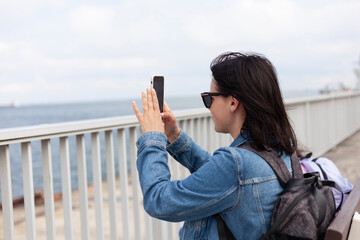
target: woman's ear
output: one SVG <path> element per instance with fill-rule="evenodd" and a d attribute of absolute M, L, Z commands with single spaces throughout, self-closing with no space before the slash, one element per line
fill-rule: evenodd
<path fill-rule="evenodd" d="M 239 100 L 232 96 L 231 95 L 230 104 L 230 112 L 234 112 L 239 108 L 239 104 L 240 104 Z"/>

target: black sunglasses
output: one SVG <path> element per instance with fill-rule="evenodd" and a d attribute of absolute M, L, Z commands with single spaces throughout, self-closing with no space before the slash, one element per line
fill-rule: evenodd
<path fill-rule="evenodd" d="M 213 101 L 212 95 L 213 96 L 226 96 L 230 95 L 229 93 L 219 92 L 203 92 L 202 94 L 201 92 L 201 96 L 204 104 L 206 108 L 210 108 Z"/>

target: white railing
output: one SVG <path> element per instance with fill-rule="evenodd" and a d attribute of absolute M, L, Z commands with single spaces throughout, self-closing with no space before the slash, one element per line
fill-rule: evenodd
<path fill-rule="evenodd" d="M 39 227 L 36 223 L 32 159 L 32 142 L 41 141 L 41 149 L 44 192 L 46 226 L 41 226 L 46 233 L 46 239 L 55 239 L 57 235 L 64 235 L 66 239 L 90 239 L 92 235 L 96 235 L 96 239 L 176 239 L 182 223 L 168 223 L 151 218 L 144 211 L 142 205 L 142 196 L 139 185 L 136 167 L 136 148 L 135 143 L 139 134 L 137 122 L 134 116 L 122 117 L 20 128 L 0 130 L 0 173 L 2 204 L 2 223 L 0 219 L 0 238 L 14 239 L 21 230 L 17 230 L 14 224 L 14 216 L 9 146 L 21 143 L 21 152 L 23 177 L 26 229 L 27 239 L 36 239 Z M 349 136 L 360 128 L 360 93 L 286 101 L 288 113 L 293 122 L 298 140 L 316 155 L 321 155 Z M 175 112 L 181 128 L 187 132 L 200 145 L 211 152 L 221 146 L 228 145 L 231 141 L 230 135 L 221 135 L 214 132 L 214 125 L 208 110 L 204 109 L 194 109 Z M 51 142 L 55 139 L 59 141 L 59 153 L 62 189 L 62 205 L 63 219 L 56 219 L 55 214 L 55 209 L 53 181 L 53 155 Z M 76 151 L 77 170 L 80 216 L 74 216 L 73 205 L 73 192 L 71 185 L 70 151 Z M 91 158 L 94 194 L 94 212 L 90 212 L 89 199 L 92 199 L 88 191 L 87 150 L 91 151 Z M 172 174 L 172 179 L 184 179 L 189 173 L 175 161 L 170 159 L 169 163 Z M 106 182 L 102 176 L 102 161 L 106 161 Z M 76 141 L 75 149 L 70 149 L 69 138 L 75 137 Z M 105 144 L 105 157 L 102 159 L 101 148 Z M 118 176 L 116 176 L 115 161 L 118 161 Z M 86 145 L 86 136 L 90 137 L 91 144 Z M 100 141 L 100 134 L 104 134 L 105 141 Z M 57 226 L 59 221 L 63 221 L 62 227 Z"/>
<path fill-rule="evenodd" d="M 299 143 L 309 150 L 313 152 L 316 157 L 323 154 L 334 147 L 355 132 L 360 129 L 360 92 L 347 94 L 341 94 L 330 96 L 320 96 L 309 99 L 302 99 L 286 101 L 286 106 L 288 114 L 292 120 L 295 132 Z"/>

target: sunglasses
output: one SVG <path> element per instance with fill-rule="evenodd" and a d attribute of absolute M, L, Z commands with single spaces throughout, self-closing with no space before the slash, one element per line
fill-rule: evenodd
<path fill-rule="evenodd" d="M 200 94 L 202 95 L 201 96 L 204 104 L 206 108 L 210 108 L 213 101 L 212 95 L 213 96 L 227 96 L 231 94 L 220 92 L 204 92 Z"/>

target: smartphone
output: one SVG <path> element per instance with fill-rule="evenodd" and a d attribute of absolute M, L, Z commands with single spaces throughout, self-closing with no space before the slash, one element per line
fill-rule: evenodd
<path fill-rule="evenodd" d="M 160 111 L 161 112 L 163 112 L 164 94 L 164 77 L 162 76 L 158 76 L 154 75 L 156 76 L 152 76 L 151 81 L 151 86 L 154 90 L 155 89 L 157 95 Z"/>

